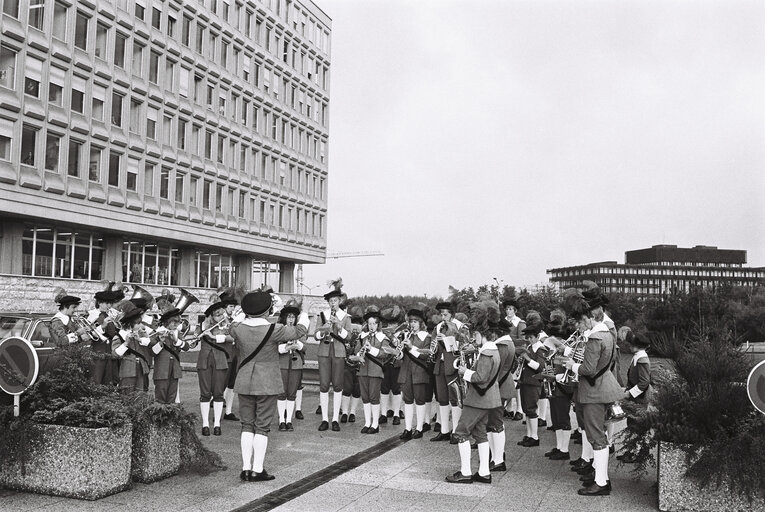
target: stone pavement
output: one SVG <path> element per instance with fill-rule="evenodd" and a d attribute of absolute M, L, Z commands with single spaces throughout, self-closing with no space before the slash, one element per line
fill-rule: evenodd
<path fill-rule="evenodd" d="M 457 448 L 447 443 L 429 443 L 430 431 L 422 439 L 407 442 L 278 507 L 277 511 L 408 510 L 448 511 L 487 510 L 513 510 L 555 512 L 599 511 L 652 511 L 657 509 L 654 473 L 639 481 L 633 480 L 629 467 L 613 468 L 610 474 L 614 490 L 610 497 L 583 498 L 576 494 L 579 484 L 577 475 L 569 471 L 567 462 L 551 462 L 541 455 L 555 445 L 553 432 L 540 428 L 542 444 L 537 448 L 522 448 L 515 444 L 526 432 L 521 422 L 506 421 L 508 472 L 503 474 L 493 473 L 494 482 L 490 485 L 482 484 L 461 485 L 444 483 L 444 477 L 459 468 Z M 238 423 L 223 421 L 223 436 L 202 438 L 207 446 L 221 454 L 229 469 L 206 476 L 191 474 L 180 475 L 152 484 L 135 484 L 132 489 L 94 502 L 0 490 L 0 511 L 136 511 L 225 511 L 243 507 L 262 496 L 322 470 L 335 463 L 399 434 L 403 428 L 384 424 L 379 435 L 364 435 L 359 432 L 364 422 L 360 407 L 361 422 L 343 425 L 340 433 L 316 431 L 321 417 L 314 414 L 318 401 L 317 390 L 306 389 L 303 410 L 306 420 L 295 420 L 295 433 L 281 433 L 273 424 L 266 467 L 277 479 L 263 483 L 241 483 L 238 478 L 241 465 Z M 182 399 L 188 410 L 197 411 L 198 390 L 195 372 L 186 372 L 181 382 Z M 473 471 L 477 469 L 477 452 L 473 450 Z M 572 454 L 577 457 L 581 447 L 573 444 Z"/>

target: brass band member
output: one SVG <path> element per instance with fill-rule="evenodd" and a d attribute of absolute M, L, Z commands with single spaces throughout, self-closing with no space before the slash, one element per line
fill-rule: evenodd
<path fill-rule="evenodd" d="M 246 294 L 241 301 L 241 307 L 246 316 L 242 322 L 233 326 L 232 334 L 239 357 L 239 365 L 235 388 L 239 398 L 242 429 L 240 443 L 243 463 L 240 479 L 244 481 L 263 481 L 275 479 L 263 467 L 268 444 L 268 435 L 276 408 L 277 396 L 284 392 L 283 382 L 280 377 L 278 345 L 282 343 L 303 338 L 308 332 L 309 321 L 306 313 L 299 313 L 297 320 L 297 325 L 293 327 L 271 324 L 266 319 L 272 307 L 272 298 L 268 293 L 259 291 Z"/>
<path fill-rule="evenodd" d="M 277 398 L 277 409 L 279 420 L 279 431 L 293 431 L 292 418 L 295 408 L 295 400 L 298 388 L 301 384 L 303 368 L 305 358 L 304 347 L 306 335 L 296 339 L 284 341 L 278 345 L 279 363 L 284 390 Z M 288 327 L 294 327 L 301 312 L 301 306 L 292 298 L 282 309 L 279 316 L 278 324 Z"/>
<path fill-rule="evenodd" d="M 214 435 L 221 435 L 220 423 L 223 411 L 224 392 L 225 388 L 233 339 L 228 332 L 228 323 L 225 310 L 226 304 L 222 302 L 216 302 L 208 307 L 205 313 L 206 317 L 201 327 L 202 331 L 201 336 L 202 341 L 197 362 L 197 369 L 200 391 L 200 405 L 202 420 L 202 436 L 210 436 L 209 422 L 210 400 L 212 399 L 214 414 Z"/>
<path fill-rule="evenodd" d="M 95 383 L 105 385 L 114 383 L 116 376 L 112 373 L 116 368 L 112 354 L 111 341 L 117 334 L 118 330 L 109 314 L 113 307 L 114 303 L 125 297 L 121 291 L 111 289 L 115 283 L 109 282 L 107 289 L 94 293 L 95 309 L 88 311 L 88 321 L 95 326 L 95 331 L 99 337 L 99 341 L 91 340 L 91 349 L 94 355 L 92 379 Z"/>
<path fill-rule="evenodd" d="M 387 418 L 391 416 L 393 425 L 400 425 L 400 420 L 403 413 L 401 409 L 402 398 L 400 386 L 398 383 L 398 378 L 401 366 L 401 359 L 395 359 L 391 360 L 386 357 L 386 364 L 383 365 L 383 379 L 381 385 L 380 410 L 381 414 L 378 423 L 383 424 L 387 423 Z M 386 333 L 391 332 L 398 326 L 402 313 L 398 305 L 392 307 L 383 309 L 381 313 L 383 321 L 383 329 Z M 388 338 L 393 338 L 390 334 Z"/>
<path fill-rule="evenodd" d="M 403 349 L 399 357 L 402 361 L 398 381 L 401 386 L 404 404 L 404 411 L 405 429 L 399 438 L 405 440 L 422 438 L 422 430 L 428 413 L 427 404 L 433 395 L 431 383 L 431 372 L 428 362 L 430 355 L 431 338 L 426 329 L 424 312 L 417 309 L 410 309 L 407 314 L 409 325 L 409 332 L 405 334 L 403 342 Z M 416 409 L 416 428 L 412 431 Z"/>
<path fill-rule="evenodd" d="M 456 378 L 457 374 L 454 364 L 456 357 L 455 353 L 462 338 L 458 330 L 464 327 L 462 323 L 453 318 L 453 305 L 446 301 L 436 306 L 440 313 L 442 319 L 433 330 L 431 337 L 437 341 L 434 372 L 435 378 L 435 392 L 441 418 L 440 425 L 440 432 L 430 440 L 433 441 L 449 441 L 455 431 L 462 411 L 459 405 L 459 397 L 454 387 L 450 387 L 448 383 Z M 450 409 L 452 416 L 452 429 L 449 428 L 449 415 Z"/>
<path fill-rule="evenodd" d="M 556 447 L 543 454 L 551 460 L 570 460 L 569 447 L 572 432 L 571 428 L 570 413 L 574 388 L 570 386 L 564 386 L 561 381 L 563 376 L 562 371 L 557 371 L 556 380 L 552 387 L 552 394 L 549 399 L 550 405 L 551 427 L 556 436 Z M 570 354 L 570 349 L 564 345 L 562 339 L 567 338 L 566 325 L 566 314 L 560 310 L 553 310 L 550 315 L 550 322 L 545 330 L 550 336 L 547 340 L 556 347 L 557 351 L 566 355 Z"/>
<path fill-rule="evenodd" d="M 151 356 L 151 346 L 157 342 L 151 339 L 142 322 L 143 310 L 134 306 L 129 302 L 125 302 L 123 306 L 123 314 L 119 320 L 122 328 L 112 342 L 112 354 L 120 358 L 120 368 L 119 373 L 120 381 L 119 388 L 122 393 L 131 393 L 135 391 L 147 392 L 148 388 L 149 375 Z"/>
<path fill-rule="evenodd" d="M 635 335 L 627 327 L 623 334 L 629 350 L 633 355 L 627 374 L 626 390 L 623 398 L 638 405 L 644 412 L 648 405 L 651 391 L 651 384 L 650 363 L 647 351 L 650 346 L 648 338 L 643 335 Z M 628 451 L 616 457 L 624 463 L 634 463 L 637 455 Z M 627 421 L 628 426 L 632 426 L 635 416 L 628 416 Z"/>
<path fill-rule="evenodd" d="M 382 349 L 383 345 L 390 346 L 390 341 L 380 329 L 381 316 L 378 308 L 370 305 L 364 316 L 367 329 L 361 333 L 359 339 L 361 348 L 355 356 L 362 363 L 358 371 L 358 375 L 365 420 L 361 433 L 366 434 L 379 434 L 380 400 L 380 388 L 383 376 Z"/>
<path fill-rule="evenodd" d="M 225 413 L 223 419 L 231 421 L 239 421 L 239 418 L 233 413 L 234 393 L 233 389 L 235 382 L 238 363 L 233 345 L 226 346 L 231 352 L 229 355 L 230 363 L 228 369 L 226 380 L 226 388 L 224 392 Z M 225 305 L 225 309 L 229 324 L 233 324 L 235 320 L 235 311 L 239 303 L 237 296 L 238 288 L 231 287 L 224 289 L 220 295 L 220 299 Z"/>
<path fill-rule="evenodd" d="M 515 395 L 515 388 L 512 377 L 512 369 L 515 358 L 515 346 L 506 328 L 511 325 L 501 321 L 498 325 L 490 325 L 492 332 L 490 338 L 496 343 L 500 358 L 500 367 L 498 383 L 502 403 L 511 400 Z M 491 453 L 490 471 L 506 471 L 506 465 L 504 459 L 504 450 L 506 439 L 503 417 L 504 408 L 491 409 L 487 426 L 487 435 Z"/>
<path fill-rule="evenodd" d="M 326 431 L 329 427 L 328 409 L 329 405 L 329 388 L 331 383 L 334 391 L 332 425 L 332 431 L 340 431 L 339 420 L 343 390 L 343 385 L 346 353 L 345 348 L 345 342 L 351 334 L 351 323 L 350 316 L 339 307 L 343 296 L 342 287 L 342 278 L 330 282 L 331 290 L 323 296 L 329 304 L 330 310 L 320 313 L 321 325 L 316 329 L 315 338 L 319 341 L 318 354 L 318 360 L 320 384 L 320 404 L 322 419 L 318 431 Z"/>
<path fill-rule="evenodd" d="M 360 388 L 357 371 L 358 365 L 352 362 L 346 357 L 344 369 L 343 394 L 341 406 L 341 410 L 340 423 L 355 422 L 355 415 L 358 405 L 361 400 Z M 346 353 L 355 353 L 358 339 L 361 333 L 363 321 L 363 313 L 360 306 L 355 306 L 348 310 L 351 317 L 351 335 L 347 338 L 346 347 Z"/>
<path fill-rule="evenodd" d="M 542 382 L 534 376 L 540 372 L 543 367 L 545 359 L 545 351 L 543 339 L 547 337 L 543 330 L 543 325 L 541 317 L 536 311 L 529 311 L 526 317 L 527 326 L 523 331 L 527 344 L 526 350 L 522 352 L 520 356 L 523 367 L 518 383 L 521 399 L 521 406 L 526 418 L 526 435 L 516 444 L 526 447 L 532 447 L 539 446 L 538 427 L 538 404 L 542 391 Z"/>
<path fill-rule="evenodd" d="M 508 324 L 509 334 L 516 348 L 516 356 L 518 356 L 525 346 L 525 339 L 523 335 L 523 330 L 526 326 L 526 322 L 517 314 L 519 310 L 517 301 L 513 299 L 502 301 L 502 308 L 505 314 L 504 322 Z M 510 379 L 515 390 L 515 396 L 505 405 L 509 405 L 510 409 L 509 417 L 515 421 L 520 421 L 523 417 L 521 410 L 521 406 L 520 391 L 514 377 Z M 520 364 L 520 358 L 516 357 L 516 364 Z"/>
<path fill-rule="evenodd" d="M 81 302 L 80 298 L 75 296 L 67 295 L 65 289 L 57 288 L 55 292 L 54 300 L 58 305 L 58 311 L 51 321 L 49 330 L 52 342 L 58 347 L 65 347 L 78 342 L 82 340 L 81 336 L 86 332 L 84 327 L 76 328 L 71 320 L 71 317 Z"/>
<path fill-rule="evenodd" d="M 157 342 L 152 348 L 154 355 L 154 366 L 153 377 L 155 389 L 155 398 L 157 402 L 167 404 L 174 403 L 178 389 L 179 380 L 182 376 L 182 371 L 179 352 L 189 350 L 189 343 L 179 338 L 177 330 L 180 324 L 183 311 L 169 304 L 165 309 L 164 313 L 160 316 L 155 334 Z"/>

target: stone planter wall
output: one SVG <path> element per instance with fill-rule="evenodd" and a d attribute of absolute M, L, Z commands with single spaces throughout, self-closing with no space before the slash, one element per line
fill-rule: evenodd
<path fill-rule="evenodd" d="M 157 427 L 156 425 L 148 423 L 134 424 L 132 447 L 132 476 L 134 481 L 147 483 L 156 481 L 174 475 L 180 468 L 180 426 Z"/>
<path fill-rule="evenodd" d="M 103 428 L 94 429 L 40 424 L 29 429 L 26 446 L 20 447 L 25 453 L 23 460 L 17 454 L 10 460 L 3 460 L 0 466 L 0 486 L 23 491 L 92 500 L 98 499 L 124 490 L 130 486 L 131 446 L 132 425 L 115 429 Z M 0 444 L 10 440 L 6 437 L 0 436 Z"/>
<path fill-rule="evenodd" d="M 765 510 L 765 501 L 754 501 L 750 504 L 745 496 L 733 493 L 725 482 L 718 488 L 709 486 L 702 489 L 696 482 L 685 476 L 688 468 L 686 461 L 686 454 L 679 445 L 661 442 L 658 449 L 658 481 L 659 509 L 663 512 L 695 511 L 704 512 L 735 511 L 744 512 Z"/>

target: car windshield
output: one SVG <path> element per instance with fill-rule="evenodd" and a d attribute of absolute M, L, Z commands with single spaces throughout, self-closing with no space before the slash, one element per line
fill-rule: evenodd
<path fill-rule="evenodd" d="M 2 339 L 13 336 L 22 336 L 24 333 L 27 326 L 31 320 L 28 318 L 4 316 L 0 316 L 0 339 Z"/>

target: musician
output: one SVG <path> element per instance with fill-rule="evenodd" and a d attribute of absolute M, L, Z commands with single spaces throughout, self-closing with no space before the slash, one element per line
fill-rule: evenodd
<path fill-rule="evenodd" d="M 490 449 L 487 434 L 487 427 L 490 411 L 494 409 L 498 410 L 502 405 L 499 388 L 497 381 L 501 364 L 499 352 L 496 343 L 485 338 L 489 330 L 485 323 L 475 321 L 470 324 L 474 326 L 473 334 L 475 343 L 481 346 L 471 370 L 460 364 L 458 372 L 467 384 L 467 390 L 463 403 L 463 410 L 459 420 L 455 435 L 457 438 L 461 464 L 460 470 L 446 477 L 446 481 L 452 483 L 492 483 L 489 460 Z M 469 440 L 471 436 L 476 440 L 479 457 L 479 469 L 475 474 L 471 471 L 471 449 Z"/>
<path fill-rule="evenodd" d="M 358 375 L 365 420 L 364 426 L 361 430 L 361 434 L 379 434 L 380 400 L 380 388 L 383 376 L 383 364 L 382 360 L 384 356 L 382 349 L 383 345 L 390 347 L 390 340 L 380 329 L 381 317 L 379 309 L 374 306 L 369 306 L 363 317 L 366 324 L 367 329 L 361 332 L 359 339 L 361 347 L 358 354 L 351 357 L 358 359 L 361 364 L 358 371 Z"/>
<path fill-rule="evenodd" d="M 398 377 L 400 372 L 401 360 L 399 359 L 386 358 L 383 367 L 383 379 L 381 385 L 380 409 L 381 413 L 379 420 L 380 424 L 387 423 L 387 418 L 391 416 L 393 425 L 400 425 L 400 420 L 403 415 L 401 408 L 402 398 L 400 386 L 398 383 Z M 386 333 L 396 329 L 401 313 L 399 306 L 384 309 L 381 313 L 384 327 L 388 329 Z M 395 335 L 391 334 L 391 338 Z"/>
<path fill-rule="evenodd" d="M 407 316 L 409 324 L 409 330 L 404 336 L 401 353 L 397 356 L 402 361 L 398 381 L 401 386 L 404 405 L 404 411 L 405 429 L 399 438 L 405 440 L 422 438 L 423 429 L 428 412 L 427 405 L 433 394 L 431 383 L 431 370 L 428 362 L 431 355 L 431 338 L 425 327 L 425 316 L 423 311 L 413 308 L 408 311 Z M 416 424 L 414 421 L 415 413 L 416 406 Z M 414 423 L 417 427 L 412 430 Z"/>
<path fill-rule="evenodd" d="M 157 343 L 152 346 L 152 351 L 154 355 L 154 366 L 153 377 L 155 389 L 155 400 L 160 403 L 167 404 L 174 403 L 177 395 L 179 380 L 182 376 L 179 352 L 189 350 L 189 343 L 179 338 L 177 330 L 180 324 L 182 311 L 172 306 L 160 316 L 155 334 Z"/>
<path fill-rule="evenodd" d="M 341 405 L 341 410 L 340 423 L 355 423 L 355 416 L 361 397 L 358 375 L 358 363 L 350 360 L 346 356 L 344 369 L 343 394 Z M 351 335 L 347 338 L 346 345 L 346 354 L 356 354 L 357 342 L 362 330 L 363 318 L 363 312 L 359 306 L 355 306 L 349 310 L 351 318 Z"/>
<path fill-rule="evenodd" d="M 507 328 L 508 324 L 503 321 L 495 325 L 490 325 L 491 329 L 489 338 L 496 344 L 500 357 L 500 366 L 498 384 L 502 403 L 509 401 L 515 396 L 515 388 L 512 376 L 512 370 L 515 359 L 515 346 Z M 504 407 L 490 410 L 487 428 L 487 435 L 491 453 L 490 471 L 506 471 L 506 465 L 504 459 L 504 450 L 506 439 L 503 417 Z"/>
<path fill-rule="evenodd" d="M 152 354 L 151 347 L 157 343 L 156 339 L 152 340 L 142 322 L 143 310 L 134 306 L 129 301 L 124 305 L 123 314 L 120 319 L 121 329 L 116 337 L 112 341 L 112 354 L 120 359 L 119 375 L 120 379 L 119 388 L 121 393 L 131 393 L 135 391 L 148 392 L 148 378 Z"/>
<path fill-rule="evenodd" d="M 278 345 L 279 363 L 284 390 L 277 398 L 277 408 L 279 420 L 279 431 L 293 431 L 292 418 L 295 407 L 295 400 L 298 388 L 301 384 L 303 368 L 305 357 L 304 346 L 307 336 L 303 336 L 297 339 L 285 341 Z M 289 300 L 280 313 L 277 324 L 291 327 L 295 326 L 301 311 L 300 305 L 294 300 Z"/>
<path fill-rule="evenodd" d="M 580 470 L 580 474 L 592 476 L 592 480 L 585 480 L 584 487 L 577 492 L 586 496 L 610 494 L 611 488 L 608 476 L 608 442 L 605 431 L 605 423 L 608 407 L 614 402 L 622 398 L 623 392 L 610 369 L 612 360 L 615 354 L 616 340 L 604 323 L 596 323 L 588 314 L 596 305 L 603 304 L 603 297 L 601 296 L 586 302 L 582 296 L 579 304 L 573 308 L 570 315 L 576 320 L 578 328 L 587 339 L 584 352 L 584 360 L 579 364 L 570 359 L 566 359 L 565 366 L 580 377 L 576 394 L 577 412 L 577 420 L 584 426 L 583 443 L 583 459 L 585 448 L 590 444 L 593 454 L 593 473 L 587 473 L 586 467 Z"/>
<path fill-rule="evenodd" d="M 112 373 L 114 369 L 111 342 L 118 332 L 113 320 L 109 315 L 114 303 L 124 297 L 123 293 L 111 289 L 114 283 L 110 282 L 107 288 L 94 294 L 95 308 L 88 312 L 88 322 L 95 326 L 95 331 L 99 337 L 99 341 L 91 341 L 91 349 L 94 354 L 92 373 L 91 377 L 95 383 L 105 385 L 112 384 L 114 380 Z"/>
<path fill-rule="evenodd" d="M 521 406 L 526 418 L 526 435 L 516 444 L 526 447 L 534 447 L 539 446 L 538 427 L 538 402 L 542 393 L 542 382 L 534 376 L 542 371 L 545 361 L 546 350 L 543 341 L 547 336 L 544 332 L 542 318 L 536 311 L 528 311 L 526 318 L 526 327 L 523 331 L 527 344 L 526 349 L 520 354 L 522 369 L 518 383 L 521 399 Z"/>
<path fill-rule="evenodd" d="M 276 407 L 277 396 L 284 392 L 283 381 L 280 377 L 279 360 L 279 344 L 304 338 L 308 332 L 309 320 L 306 312 L 299 313 L 296 326 L 290 327 L 283 325 L 270 324 L 267 319 L 272 307 L 272 297 L 267 293 L 258 291 L 246 294 L 241 301 L 241 307 L 246 316 L 244 320 L 232 328 L 232 335 L 240 361 L 234 390 L 239 396 L 242 429 L 240 443 L 243 464 L 240 479 L 244 481 L 267 481 L 275 478 L 264 469 L 264 462 L 268 444 L 268 435 Z"/>
<path fill-rule="evenodd" d="M 502 302 L 502 308 L 505 313 L 502 323 L 506 323 L 509 331 L 508 334 L 511 338 L 516 348 L 516 364 L 520 364 L 520 358 L 517 357 L 525 346 L 525 339 L 523 335 L 523 330 L 526 326 L 526 322 L 517 315 L 519 308 L 516 300 L 509 299 Z M 516 379 L 514 378 L 512 383 L 515 388 L 515 396 L 509 401 L 510 411 L 510 418 L 515 421 L 520 421 L 523 417 L 521 410 L 520 390 L 516 387 Z"/>
<path fill-rule="evenodd" d="M 67 347 L 71 344 L 77 343 L 84 339 L 86 329 L 83 327 L 75 327 L 71 321 L 71 317 L 81 302 L 80 298 L 75 296 L 67 295 L 64 289 L 57 288 L 55 295 L 54 300 L 58 305 L 58 311 L 51 320 L 49 329 L 52 342 L 59 348 Z"/>
<path fill-rule="evenodd" d="M 563 374 L 557 373 L 556 380 L 551 386 L 552 393 L 549 399 L 551 420 L 551 427 L 556 436 L 556 447 L 543 454 L 551 460 L 570 460 L 569 447 L 572 432 L 570 418 L 570 412 L 574 390 L 574 386 L 564 386 L 562 382 Z M 550 335 L 546 340 L 556 347 L 557 352 L 570 354 L 562 340 L 566 333 L 566 314 L 561 310 L 553 310 L 550 315 L 550 321 L 545 330 Z"/>
<path fill-rule="evenodd" d="M 202 420 L 202 436 L 210 436 L 209 422 L 210 400 L 212 399 L 214 414 L 214 423 L 213 434 L 217 436 L 222 435 L 220 424 L 223 411 L 224 392 L 229 364 L 229 358 L 233 350 L 231 346 L 233 339 L 228 331 L 228 323 L 225 310 L 226 306 L 225 302 L 219 301 L 209 306 L 205 312 L 205 319 L 201 327 L 201 346 L 197 362 L 197 369 L 200 391 L 200 405 Z"/>
<path fill-rule="evenodd" d="M 334 391 L 332 424 L 332 431 L 340 431 L 339 419 L 343 390 L 343 383 L 346 353 L 345 348 L 345 342 L 351 334 L 351 323 L 350 316 L 339 307 L 343 296 L 342 287 L 342 279 L 331 282 L 332 289 L 324 295 L 324 299 L 329 303 L 330 309 L 321 313 L 322 325 L 316 329 L 315 337 L 319 342 L 318 355 L 320 386 L 320 404 L 322 419 L 318 431 L 326 431 L 329 427 L 328 418 L 329 398 L 329 389 L 331 383 Z"/>
<path fill-rule="evenodd" d="M 434 329 L 430 338 L 435 341 L 435 365 L 434 369 L 436 398 L 439 404 L 440 420 L 440 432 L 430 440 L 433 441 L 450 441 L 453 437 L 457 443 L 455 433 L 462 411 L 459 405 L 459 395 L 455 385 L 449 385 L 457 379 L 457 372 L 454 363 L 457 357 L 454 353 L 458 350 L 460 341 L 466 341 L 459 331 L 464 327 L 463 323 L 453 318 L 454 311 L 451 303 L 443 302 L 436 305 L 441 316 L 441 320 Z M 450 409 L 452 416 L 452 429 L 449 428 L 449 415 Z"/>
<path fill-rule="evenodd" d="M 650 361 L 646 350 L 651 346 L 648 338 L 643 335 L 634 335 L 630 330 L 625 336 L 627 339 L 628 347 L 633 356 L 632 360 L 627 372 L 627 388 L 624 394 L 624 399 L 634 403 L 639 404 L 641 410 L 646 411 L 650 396 L 651 386 Z M 636 459 L 636 455 L 630 452 L 626 452 L 616 457 L 624 463 L 634 463 Z M 633 416 L 628 416 L 626 425 L 631 426 L 635 420 Z"/>
<path fill-rule="evenodd" d="M 239 421 L 239 419 L 233 412 L 234 393 L 233 389 L 235 382 L 238 363 L 233 345 L 229 345 L 226 347 L 230 350 L 229 357 L 230 362 L 226 379 L 226 388 L 224 392 L 225 413 L 222 419 L 232 421 Z M 225 289 L 220 295 L 220 301 L 225 304 L 225 310 L 229 325 L 233 324 L 236 318 L 239 323 L 243 318 L 234 314 L 239 302 L 236 295 L 235 287 Z"/>

